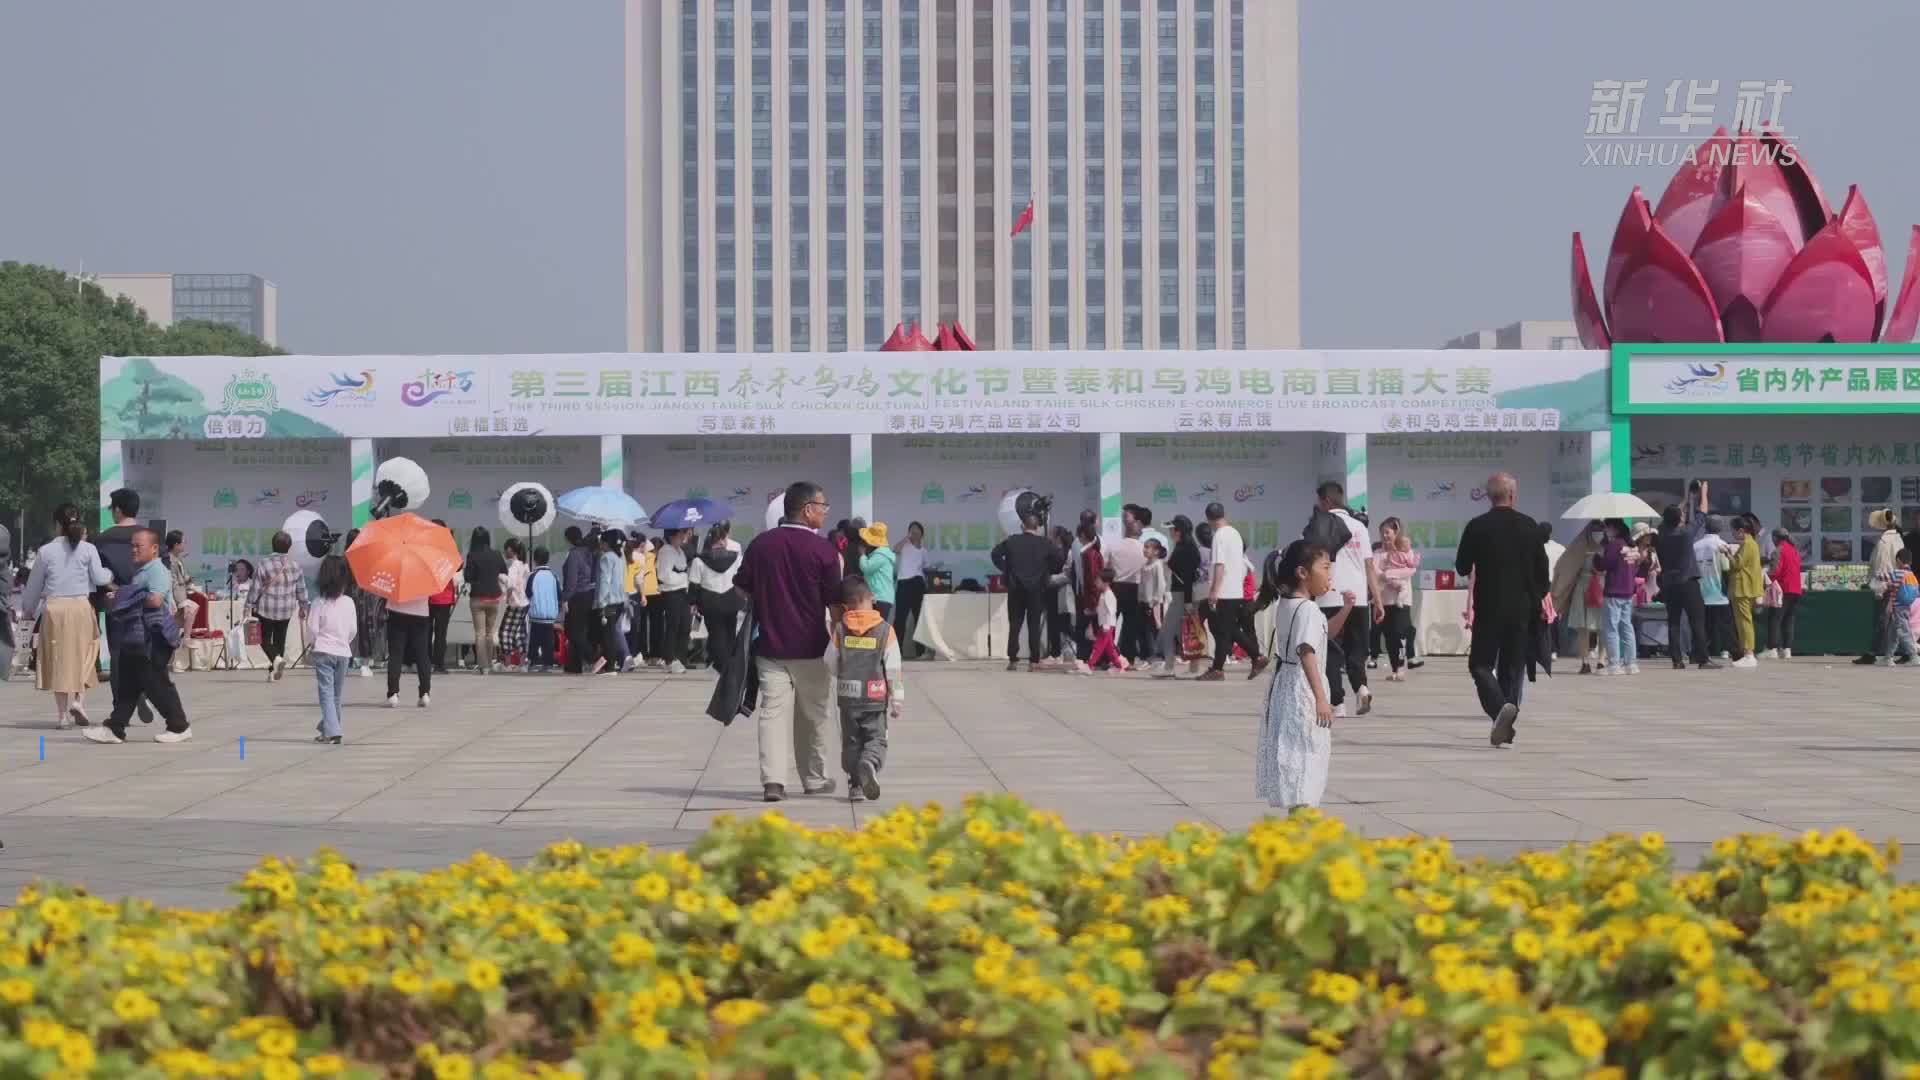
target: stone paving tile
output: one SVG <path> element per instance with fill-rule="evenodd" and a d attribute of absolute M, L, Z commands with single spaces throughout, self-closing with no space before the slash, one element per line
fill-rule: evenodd
<path fill-rule="evenodd" d="M 754 723 L 718 726 L 703 716 L 711 678 L 650 673 L 612 678 L 451 676 L 437 681 L 432 709 L 381 709 L 382 680 L 349 681 L 346 746 L 314 746 L 311 683 L 299 672 L 278 685 L 250 673 L 197 673 L 182 681 L 197 737 L 185 746 L 160 747 L 138 726 L 131 745 L 102 748 L 50 727 L 51 702 L 20 681 L 0 685 L 0 896 L 39 875 L 80 881 L 99 891 L 202 906 L 226 903 L 225 885 L 264 853 L 301 857 L 329 845 L 370 867 L 428 868 L 483 850 L 525 859 L 556 838 L 685 846 L 720 817 L 762 814 Z M 1494 856 L 1622 831 L 1663 830 L 1683 863 L 1725 832 L 1851 828 L 1873 838 L 1920 835 L 1920 738 L 1910 726 L 1911 676 L 1813 660 L 1766 664 L 1755 672 L 1677 673 L 1652 667 L 1637 680 L 1565 676 L 1530 686 L 1516 746 L 1493 751 L 1459 660 L 1438 659 L 1407 684 L 1380 687 L 1374 714 L 1340 720 L 1326 808 L 1365 835 L 1447 834 L 1462 853 Z M 895 727 L 880 801 L 800 796 L 796 776 L 780 812 L 810 826 L 852 828 L 899 805 L 1011 791 L 1085 829 L 1144 835 L 1190 820 L 1239 829 L 1268 813 L 1252 796 L 1253 751 L 1264 684 L 1002 673 L 996 665 L 912 665 L 908 714 Z M 837 774 L 837 736 L 828 757 Z"/>

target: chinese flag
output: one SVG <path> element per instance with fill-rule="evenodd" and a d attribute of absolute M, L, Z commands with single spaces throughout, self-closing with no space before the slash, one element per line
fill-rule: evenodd
<path fill-rule="evenodd" d="M 1016 219 L 1010 235 L 1017 236 L 1031 225 L 1034 219 L 1034 201 L 1030 198 L 1029 202 Z"/>

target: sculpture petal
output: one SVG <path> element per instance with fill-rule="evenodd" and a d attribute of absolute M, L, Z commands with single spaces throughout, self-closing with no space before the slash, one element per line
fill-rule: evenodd
<path fill-rule="evenodd" d="M 1681 165 L 1669 183 L 1653 216 L 1682 250 L 1693 251 L 1699 236 L 1713 215 L 1727 199 L 1721 187 L 1722 175 L 1731 156 L 1732 142 L 1724 126 L 1694 150 L 1693 163 Z"/>
<path fill-rule="evenodd" d="M 1783 227 L 1760 202 L 1741 189 L 1711 218 L 1692 250 L 1692 260 L 1712 294 L 1726 341 L 1759 341 L 1761 333 L 1760 312 L 1797 252 Z"/>
<path fill-rule="evenodd" d="M 1762 313 L 1762 339 L 1771 342 L 1817 342 L 1862 343 L 1874 341 L 1878 326 L 1871 270 L 1837 218 L 1817 233 L 1786 269 Z"/>
<path fill-rule="evenodd" d="M 1647 234 L 1653 224 L 1653 219 L 1641 189 L 1636 186 L 1632 191 L 1616 227 L 1606 265 L 1603 272 L 1602 298 L 1610 310 L 1621 280 L 1621 273 L 1629 261 L 1637 257 L 1645 247 Z"/>
<path fill-rule="evenodd" d="M 903 351 L 904 345 L 903 324 L 897 322 L 895 327 L 881 346 L 879 351 Z"/>
<path fill-rule="evenodd" d="M 1901 287 L 1892 308 L 1892 313 L 1878 340 L 1904 344 L 1914 340 L 1916 330 L 1920 330 L 1920 225 L 1911 229 L 1909 247 Z"/>
<path fill-rule="evenodd" d="M 954 334 L 958 341 L 960 349 L 964 351 L 977 351 L 977 346 L 963 326 L 956 320 L 951 327 Z"/>
<path fill-rule="evenodd" d="M 1572 305 L 1573 319 L 1582 347 L 1589 349 L 1603 349 L 1611 345 L 1599 304 L 1595 294 L 1580 233 L 1574 232 L 1572 238 Z"/>
<path fill-rule="evenodd" d="M 1834 215 L 1817 180 L 1797 143 L 1789 143 L 1776 132 L 1769 131 L 1762 134 L 1761 139 L 1778 163 L 1782 174 L 1798 208 L 1805 235 L 1811 236 L 1819 231 Z"/>
<path fill-rule="evenodd" d="M 958 351 L 960 347 L 957 339 L 953 333 L 953 324 L 939 323 L 934 340 L 934 349 L 942 351 Z"/>
<path fill-rule="evenodd" d="M 1860 253 L 1870 272 L 1876 303 L 1876 327 L 1884 313 L 1889 281 L 1886 258 L 1877 226 L 1857 185 L 1850 187 L 1847 198 L 1837 219 L 1841 228 Z"/>
<path fill-rule="evenodd" d="M 1608 324 L 1614 341 L 1637 342 L 1719 342 L 1724 340 L 1714 297 L 1696 267 L 1657 222 L 1651 222 L 1641 252 L 1622 268 L 1618 288 L 1608 306 Z"/>
<path fill-rule="evenodd" d="M 934 351 L 934 346 L 923 334 L 917 322 L 908 324 L 908 329 L 902 340 L 902 351 Z"/>
<path fill-rule="evenodd" d="M 1735 138 L 1732 163 L 1722 172 L 1722 186 L 1728 193 L 1745 189 L 1749 196 L 1758 200 L 1784 228 L 1796 251 L 1802 249 L 1810 237 L 1820 226 L 1816 224 L 1809 228 L 1809 223 L 1801 217 L 1801 209 L 1782 169 L 1774 159 L 1779 145 L 1765 142 L 1761 136 L 1752 132 L 1743 132 Z"/>

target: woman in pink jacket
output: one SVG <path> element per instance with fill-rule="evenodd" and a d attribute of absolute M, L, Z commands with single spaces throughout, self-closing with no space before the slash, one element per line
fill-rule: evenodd
<path fill-rule="evenodd" d="M 1405 681 L 1404 660 L 1412 654 L 1413 626 L 1411 612 L 1415 578 L 1422 558 L 1413 548 L 1398 517 L 1390 517 L 1381 523 L 1380 534 L 1383 547 L 1381 568 L 1382 596 L 1386 616 L 1385 635 L 1390 666 L 1389 681 Z"/>

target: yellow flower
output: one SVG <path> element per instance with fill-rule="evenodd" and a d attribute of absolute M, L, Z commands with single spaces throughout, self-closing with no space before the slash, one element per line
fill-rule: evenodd
<path fill-rule="evenodd" d="M 1630 881 L 1620 881 L 1609 889 L 1604 898 L 1605 903 L 1616 910 L 1625 908 L 1635 903 L 1639 895 L 1636 886 Z"/>
<path fill-rule="evenodd" d="M 1429 937 L 1438 937 L 1446 932 L 1446 921 L 1443 916 L 1424 912 L 1415 917 L 1415 928 L 1421 935 Z"/>
<path fill-rule="evenodd" d="M 666 1046 L 669 1038 L 668 1032 L 660 1026 L 650 1023 L 635 1025 L 629 1034 L 635 1043 L 646 1049 L 659 1050 Z"/>
<path fill-rule="evenodd" d="M 24 1005 L 32 1001 L 35 991 L 33 983 L 23 978 L 14 977 L 0 980 L 0 1002 L 15 1006 Z"/>
<path fill-rule="evenodd" d="M 1607 1066 L 1587 1072 L 1585 1080 L 1627 1080 L 1627 1075 L 1625 1069 L 1619 1066 Z"/>
<path fill-rule="evenodd" d="M 1698 980 L 1694 987 L 1694 991 L 1697 1007 L 1705 1011 L 1715 1011 L 1725 1004 L 1725 993 L 1718 979 L 1713 976 L 1707 976 Z"/>
<path fill-rule="evenodd" d="M 1365 895 L 1367 885 L 1365 876 L 1359 865 L 1351 858 L 1341 858 L 1328 865 L 1323 871 L 1329 893 L 1335 900 L 1354 901 Z"/>
<path fill-rule="evenodd" d="M 478 991 L 485 992 L 498 987 L 501 982 L 501 974 L 498 967 L 492 961 L 482 958 L 477 958 L 468 962 L 466 969 L 466 980 L 469 986 Z"/>
<path fill-rule="evenodd" d="M 336 1075 L 342 1073 L 345 1069 L 345 1060 L 338 1056 L 333 1054 L 321 1054 L 308 1059 L 305 1064 L 307 1071 L 318 1076 Z"/>
<path fill-rule="evenodd" d="M 1850 992 L 1847 997 L 1847 1005 L 1856 1012 L 1869 1015 L 1885 1013 L 1891 1007 L 1892 997 L 1890 990 L 1883 984 L 1870 983 Z"/>
<path fill-rule="evenodd" d="M 1589 1060 L 1597 1060 L 1604 1054 L 1607 1044 L 1606 1036 L 1598 1024 L 1586 1017 L 1568 1020 L 1566 1025 L 1570 1044 L 1576 1053 Z"/>
<path fill-rule="evenodd" d="M 805 997 L 808 1003 L 816 1008 L 827 1008 L 835 1003 L 836 997 L 833 990 L 823 983 L 815 982 L 809 985 L 805 993 Z"/>
<path fill-rule="evenodd" d="M 152 1018 L 158 1014 L 160 1008 L 147 994 L 136 988 L 124 988 L 115 994 L 112 1005 L 115 1015 L 124 1023 L 130 1024 L 139 1023 Z"/>
<path fill-rule="evenodd" d="M 1529 961 L 1537 961 L 1543 955 L 1543 945 L 1539 937 L 1531 931 L 1522 929 L 1514 934 L 1510 942 L 1511 947 L 1516 956 Z"/>
<path fill-rule="evenodd" d="M 1124 1003 L 1124 995 L 1116 988 L 1106 985 L 1102 985 L 1095 988 L 1090 996 L 1095 1011 L 1102 1015 L 1115 1015 L 1120 1011 Z"/>
<path fill-rule="evenodd" d="M 622 967 L 631 967 L 654 960 L 656 953 L 654 945 L 648 938 L 631 932 L 620 932 L 615 937 L 610 949 L 610 956 L 616 964 Z"/>
<path fill-rule="evenodd" d="M 463 1055 L 453 1054 L 437 1056 L 432 1064 L 432 1070 L 435 1080 L 470 1080 L 474 1071 L 470 1059 Z"/>
<path fill-rule="evenodd" d="M 1359 996 L 1360 984 L 1350 976 L 1336 973 L 1328 976 L 1321 995 L 1337 1004 L 1349 1004 Z"/>
<path fill-rule="evenodd" d="M 1332 1076 L 1335 1064 L 1334 1059 L 1318 1048 L 1313 1048 L 1289 1065 L 1287 1076 L 1289 1080 L 1325 1080 Z"/>
<path fill-rule="evenodd" d="M 635 880 L 632 889 L 634 896 L 651 903 L 658 902 L 666 898 L 670 891 L 670 885 L 665 877 L 657 873 L 649 873 Z"/>
<path fill-rule="evenodd" d="M 96 1061 L 96 1055 L 93 1045 L 86 1035 L 78 1032 L 67 1033 L 60 1043 L 58 1053 L 61 1062 L 64 1067 L 77 1073 L 84 1073 L 92 1069 Z"/>
<path fill-rule="evenodd" d="M 1662 852 L 1665 847 L 1665 841 L 1663 835 L 1655 830 L 1639 834 L 1637 841 L 1641 850 L 1650 854 L 1656 854 Z"/>
<path fill-rule="evenodd" d="M 1755 1040 L 1746 1040 L 1740 1047 L 1741 1059 L 1746 1068 L 1755 1073 L 1768 1073 L 1773 1071 L 1777 1063 L 1778 1055 L 1769 1045 Z"/>
<path fill-rule="evenodd" d="M 1630 1042 L 1637 1041 L 1644 1033 L 1653 1019 L 1652 1008 L 1643 1002 L 1632 1002 L 1625 1006 L 1616 1017 L 1615 1029 L 1624 1040 Z"/>
<path fill-rule="evenodd" d="M 1522 1039 L 1517 1032 L 1506 1026 L 1490 1026 L 1482 1030 L 1482 1034 L 1485 1045 L 1484 1059 L 1487 1066 L 1496 1069 L 1504 1069 L 1518 1062 L 1522 1056 L 1523 1048 Z"/>
<path fill-rule="evenodd" d="M 297 1048 L 297 1038 L 291 1031 L 283 1028 L 274 1028 L 264 1032 L 257 1037 L 255 1044 L 260 1053 L 268 1057 L 290 1057 Z"/>
<path fill-rule="evenodd" d="M 674 905 L 677 910 L 690 916 L 699 914 L 706 909 L 706 898 L 701 894 L 691 890 L 681 890 L 674 895 Z"/>
<path fill-rule="evenodd" d="M 1104 1046 L 1095 1048 L 1087 1054 L 1086 1063 L 1095 1077 L 1100 1079 L 1123 1076 L 1131 1072 L 1131 1064 L 1125 1056 L 1113 1048 Z"/>
<path fill-rule="evenodd" d="M 277 1058 L 264 1061 L 260 1066 L 260 1076 L 265 1080 L 298 1080 L 302 1074 L 302 1067 L 289 1059 Z"/>
<path fill-rule="evenodd" d="M 766 1006 L 756 1000 L 748 999 L 733 999 L 719 1003 L 713 1010 L 713 1016 L 718 1022 L 735 1027 L 744 1026 L 767 1012 Z"/>

